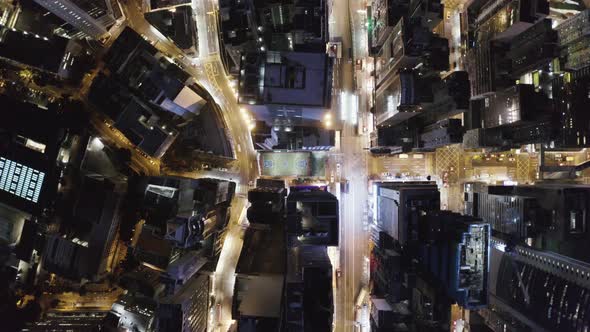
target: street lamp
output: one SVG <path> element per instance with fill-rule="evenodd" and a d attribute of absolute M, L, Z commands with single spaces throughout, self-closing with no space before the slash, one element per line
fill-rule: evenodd
<path fill-rule="evenodd" d="M 327 112 L 324 116 L 324 125 L 326 128 L 330 128 L 332 125 L 332 114 L 329 112 Z"/>

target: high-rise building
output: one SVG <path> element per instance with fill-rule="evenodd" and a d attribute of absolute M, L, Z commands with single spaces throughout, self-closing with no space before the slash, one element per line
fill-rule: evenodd
<path fill-rule="evenodd" d="M 51 12 L 76 28 L 85 34 L 97 40 L 107 37 L 109 28 L 123 15 L 117 1 L 101 0 L 34 0 L 39 4 Z"/>
<path fill-rule="evenodd" d="M 404 331 L 403 326 L 421 326 L 426 331 L 439 331 L 448 328 L 457 318 L 453 311 L 460 307 L 466 309 L 478 309 L 486 307 L 488 303 L 488 285 L 490 230 L 489 224 L 477 218 L 439 210 L 439 193 L 436 185 L 428 183 L 393 183 L 377 185 L 377 223 L 374 227 L 373 248 L 371 254 L 370 266 L 373 283 L 372 296 L 371 325 L 375 331 Z"/>
<path fill-rule="evenodd" d="M 284 310 L 285 330 L 294 332 L 315 331 L 327 331 L 331 329 L 334 310 L 332 288 L 332 267 L 325 246 L 316 246 L 302 245 L 289 248 L 287 252 L 287 269 L 285 287 L 285 293 L 283 302 Z"/>
<path fill-rule="evenodd" d="M 377 187 L 377 223 L 382 231 L 390 235 L 396 243 L 396 246 L 405 246 L 408 241 L 417 238 L 418 226 L 418 217 L 421 211 L 439 210 L 440 203 L 439 192 L 436 185 L 431 183 L 403 183 L 383 183 Z"/>
<path fill-rule="evenodd" d="M 583 261 L 590 262 L 588 238 L 587 234 L 588 220 L 587 210 L 590 203 L 590 188 L 578 185 L 539 183 L 532 185 L 504 186 L 491 186 L 475 183 L 466 183 L 465 188 L 466 208 L 465 212 L 475 217 L 481 218 L 491 225 L 494 236 L 532 247 L 536 249 L 551 251 Z"/>
<path fill-rule="evenodd" d="M 588 305 L 588 295 L 590 291 L 590 265 L 561 255 L 545 251 L 537 250 L 524 246 L 515 245 L 498 239 L 493 239 L 490 251 L 490 263 L 489 286 L 490 307 L 481 312 L 486 320 L 487 325 L 494 331 L 553 331 L 558 330 L 573 331 L 587 327 L 590 323 L 590 313 Z"/>
<path fill-rule="evenodd" d="M 470 74 L 472 96 L 476 97 L 484 95 L 512 85 L 514 81 L 509 76 L 505 60 L 509 59 L 504 54 L 506 47 L 505 43 L 517 36 L 544 18 L 549 14 L 549 3 L 545 0 L 522 1 L 518 0 L 508 1 L 495 0 L 491 1 L 472 2 L 469 7 L 467 20 L 469 24 L 468 39 L 468 58 L 467 67 Z"/>
<path fill-rule="evenodd" d="M 288 232 L 298 236 L 298 240 L 303 244 L 308 244 L 330 246 L 337 246 L 339 235 L 339 207 L 337 198 L 331 193 L 313 188 L 300 189 L 292 186 L 287 201 L 287 224 Z"/>
<path fill-rule="evenodd" d="M 268 111 L 260 114 L 266 117 L 258 117 L 274 127 L 288 127 L 304 123 L 304 120 L 322 119 L 323 114 L 331 105 L 332 60 L 325 53 L 314 53 L 269 51 L 261 53 L 249 53 L 242 56 L 239 75 L 238 102 L 242 104 L 256 105 L 267 104 Z"/>
<path fill-rule="evenodd" d="M 423 270 L 432 274 L 439 281 L 439 287 L 443 288 L 448 296 L 465 309 L 476 309 L 485 307 L 488 303 L 488 288 L 490 229 L 490 225 L 476 218 L 465 216 L 447 211 L 432 211 L 420 216 L 420 226 L 417 259 Z"/>
<path fill-rule="evenodd" d="M 210 276 L 206 274 L 198 274 L 189 279 L 186 283 L 173 294 L 159 299 L 159 304 L 157 310 L 157 323 L 159 331 L 198 332 L 203 332 L 207 331 L 209 317 L 208 313 L 211 283 L 210 285 Z"/>
<path fill-rule="evenodd" d="M 157 324 L 156 319 L 156 315 L 157 303 L 152 299 L 139 296 L 134 296 L 130 294 L 124 294 L 119 297 L 116 302 L 112 305 L 111 309 L 105 318 L 102 327 L 108 330 L 129 330 L 143 332 L 152 332 L 156 331 Z"/>
<path fill-rule="evenodd" d="M 565 60 L 564 69 L 571 70 L 578 70 L 590 65 L 590 10 L 586 9 L 578 14 L 564 21 L 559 25 L 556 28 L 558 36 L 559 45 L 561 49 L 561 55 Z"/>
<path fill-rule="evenodd" d="M 86 177 L 83 181 L 81 190 L 73 208 L 73 214 L 72 233 L 67 237 L 63 237 L 59 234 L 52 234 L 48 236 L 43 256 L 44 266 L 47 270 L 63 276 L 75 279 L 84 278 L 97 278 L 110 271 L 113 261 L 113 248 L 119 226 L 119 208 L 122 201 L 122 194 L 116 191 L 115 185 L 107 181 Z"/>

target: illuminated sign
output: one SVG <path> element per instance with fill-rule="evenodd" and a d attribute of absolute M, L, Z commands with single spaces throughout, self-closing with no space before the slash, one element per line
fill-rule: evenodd
<path fill-rule="evenodd" d="M 38 201 L 39 196 L 42 186 L 45 173 L 39 171 L 0 156 L 0 190 L 5 191 L 22 198 L 35 203 Z"/>
<path fill-rule="evenodd" d="M 173 198 L 177 190 L 176 188 L 170 187 L 151 184 L 149 184 L 146 189 L 146 192 L 151 192 L 155 194 L 169 198 Z"/>

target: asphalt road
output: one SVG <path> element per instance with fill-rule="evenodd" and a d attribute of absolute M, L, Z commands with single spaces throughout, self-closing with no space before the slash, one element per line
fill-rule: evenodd
<path fill-rule="evenodd" d="M 354 1 L 340 1 L 336 0 L 332 2 L 331 16 L 329 21 L 330 31 L 330 36 L 342 38 L 343 57 L 334 72 L 338 71 L 339 85 L 344 95 L 349 97 L 338 98 L 334 106 L 334 112 L 341 115 L 343 122 L 341 137 L 341 152 L 340 159 L 342 170 L 342 178 L 349 181 L 349 192 L 340 194 L 340 205 L 341 209 L 339 266 L 341 273 L 340 286 L 335 295 L 335 331 L 353 331 L 358 327 L 355 304 L 361 288 L 367 284 L 368 280 L 366 255 L 368 250 L 368 233 L 366 225 L 367 215 L 367 151 L 363 149 L 368 145 L 368 136 L 364 134 L 359 136 L 353 119 L 367 111 L 365 104 L 366 96 L 362 96 L 363 90 L 356 91 L 354 85 L 354 67 L 347 57 L 351 48 L 356 55 L 363 56 L 367 52 L 366 45 L 361 42 L 367 40 L 359 36 L 364 33 L 359 24 L 355 24 L 358 4 Z M 336 91 L 336 95 L 340 97 L 340 91 Z M 357 100 L 358 107 L 352 105 Z M 358 114 L 352 113 L 358 109 Z M 352 94 L 358 96 L 353 98 Z"/>

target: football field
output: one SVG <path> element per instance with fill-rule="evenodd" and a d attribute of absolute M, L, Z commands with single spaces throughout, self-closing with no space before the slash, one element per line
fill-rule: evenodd
<path fill-rule="evenodd" d="M 307 177 L 325 177 L 325 162 L 326 154 L 322 152 L 260 152 L 260 157 L 259 159 L 261 172 L 263 176 L 278 176 Z"/>

